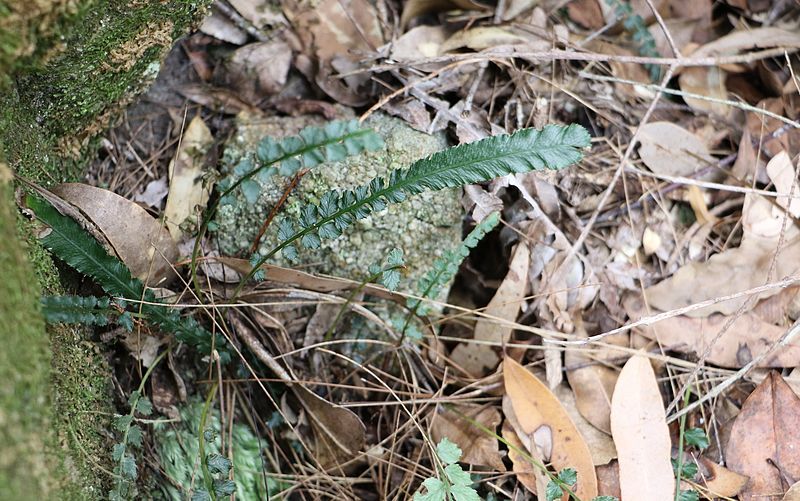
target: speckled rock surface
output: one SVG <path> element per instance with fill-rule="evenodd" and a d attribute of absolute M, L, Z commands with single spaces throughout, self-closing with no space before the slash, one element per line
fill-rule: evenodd
<path fill-rule="evenodd" d="M 370 265 L 382 262 L 389 250 L 395 246 L 404 250 L 408 271 L 399 289 L 412 290 L 417 279 L 428 270 L 435 259 L 460 242 L 462 210 L 459 200 L 459 189 L 418 195 L 356 223 L 337 239 L 325 241 L 319 250 L 300 249 L 301 264 L 310 271 L 356 279 L 364 278 Z M 365 123 L 382 136 L 386 144 L 385 150 L 364 153 L 341 162 L 318 165 L 302 178 L 283 210 L 296 215 L 303 201 L 317 201 L 327 191 L 334 188 L 352 188 L 396 168 L 405 168 L 415 160 L 448 147 L 444 135 L 431 136 L 415 131 L 399 120 L 385 115 L 375 115 Z M 236 254 L 249 249 L 261 225 L 285 189 L 289 180 L 275 175 L 269 183 L 262 184 L 263 190 L 255 206 L 248 206 L 242 198 L 236 204 L 219 207 L 217 239 L 223 253 Z M 224 166 L 230 168 L 255 149 L 257 142 L 265 136 L 280 137 L 295 134 L 307 125 L 323 125 L 322 119 L 315 117 L 276 117 L 255 119 L 239 116 L 238 131 L 226 147 Z M 263 239 L 261 251 L 265 253 L 275 245 L 277 226 L 272 225 Z M 279 257 L 275 264 L 288 264 Z"/>

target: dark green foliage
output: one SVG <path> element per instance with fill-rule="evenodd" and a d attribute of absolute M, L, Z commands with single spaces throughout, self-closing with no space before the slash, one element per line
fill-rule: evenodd
<path fill-rule="evenodd" d="M 213 336 L 192 317 L 181 317 L 178 311 L 165 305 L 143 304 L 159 302 L 151 291 L 145 288 L 141 281 L 132 277 L 127 267 L 118 259 L 108 254 L 102 246 L 72 219 L 59 213 L 47 203 L 35 197 L 29 197 L 28 203 L 38 218 L 50 227 L 51 231 L 41 239 L 44 245 L 59 258 L 79 272 L 92 278 L 111 296 L 137 300 L 142 299 L 144 303 L 136 306 L 145 317 L 166 332 L 174 334 L 178 340 L 195 347 L 205 355 L 211 352 Z M 214 343 L 224 360 L 228 361 L 229 355 L 225 350 L 225 339 L 217 335 Z"/>
<path fill-rule="evenodd" d="M 680 463 L 675 459 L 671 459 L 673 470 L 676 476 L 680 475 L 680 478 L 693 479 L 698 472 L 698 468 L 696 464 L 692 462 L 684 462 Z"/>
<path fill-rule="evenodd" d="M 279 239 L 282 243 L 261 259 L 261 264 L 280 250 L 289 260 L 297 254 L 294 242 L 299 241 L 306 248 L 318 248 L 322 239 L 334 239 L 353 223 L 385 208 L 388 204 L 402 202 L 408 197 L 429 190 L 440 190 L 489 180 L 503 175 L 545 169 L 560 169 L 578 162 L 582 157 L 581 149 L 589 146 L 590 136 L 584 128 L 575 124 L 568 126 L 548 125 L 541 130 L 523 129 L 511 135 L 496 136 L 444 150 L 416 162 L 406 169 L 396 169 L 385 177 L 376 177 L 368 183 L 346 191 L 332 190 L 323 195 L 319 204 L 307 204 L 301 209 L 299 218 L 294 222 L 284 218 L 279 227 Z"/>
<path fill-rule="evenodd" d="M 128 400 L 131 409 L 128 414 L 115 416 L 113 420 L 113 426 L 121 435 L 120 440 L 112 447 L 112 459 L 115 463 L 114 472 L 115 476 L 114 487 L 107 495 L 113 501 L 120 501 L 134 498 L 138 495 L 135 484 L 138 477 L 138 469 L 133 451 L 142 447 L 143 441 L 143 431 L 138 425 L 134 424 L 134 416 L 137 412 L 145 417 L 152 413 L 152 405 L 148 399 L 142 395 L 141 391 L 155 364 L 163 358 L 163 353 L 146 373 L 138 390 L 132 392 Z"/>
<path fill-rule="evenodd" d="M 703 450 L 709 447 L 709 441 L 707 436 L 704 430 L 700 428 L 692 428 L 684 431 L 684 438 L 688 446 L 695 447 L 700 450 Z"/>
<path fill-rule="evenodd" d="M 547 484 L 546 491 L 546 497 L 547 501 L 554 501 L 561 498 L 564 494 L 563 486 L 573 488 L 577 482 L 577 471 L 572 468 L 565 468 L 560 471 L 556 477 Z"/>
<path fill-rule="evenodd" d="M 109 324 L 109 318 L 115 313 L 109 308 L 111 302 L 108 297 L 99 298 L 92 296 L 84 297 L 68 295 L 64 296 L 46 296 L 41 298 L 42 313 L 47 323 L 81 323 L 89 325 L 98 325 L 103 326 Z"/>
<path fill-rule="evenodd" d="M 635 44 L 640 55 L 647 57 L 661 57 L 656 48 L 655 41 L 642 18 L 634 12 L 629 2 L 622 0 L 606 0 L 607 5 L 613 8 L 618 19 L 621 20 L 625 29 L 631 36 Z M 644 65 L 650 73 L 651 80 L 658 81 L 661 74 L 661 67 L 657 65 L 649 65 Z"/>

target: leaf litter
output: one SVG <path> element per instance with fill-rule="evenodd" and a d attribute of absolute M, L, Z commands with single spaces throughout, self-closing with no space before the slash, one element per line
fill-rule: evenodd
<path fill-rule="evenodd" d="M 74 184 L 52 189 L 57 199 L 140 276 L 161 279 L 175 267 L 184 280 L 186 256 L 173 241 L 193 238 L 193 225 L 214 195 L 215 167 L 236 115 L 331 114 L 335 104 L 354 107 L 356 114 L 381 109 L 426 132 L 445 131 L 457 143 L 550 122 L 582 122 L 596 138 L 586 160 L 569 171 L 511 177 L 464 188 L 465 225 L 500 210 L 503 222 L 464 262 L 445 305 L 425 318 L 430 328 L 418 344 L 391 338 L 394 327 L 371 309 L 377 301 L 403 308 L 405 296 L 349 277 L 319 277 L 305 270 L 264 265 L 267 280 L 246 290 L 235 313 L 207 305 L 230 298 L 230 283 L 251 271 L 246 258 L 220 255 L 211 241 L 202 243 L 205 297 L 195 297 L 177 281 L 161 293 L 204 306 L 243 352 L 241 372 L 222 372 L 221 420 L 245 422 L 267 442 L 265 473 L 299 480 L 286 489 L 303 499 L 317 499 L 322 491 L 343 499 L 405 498 L 447 492 L 448 467 L 465 495 L 547 499 L 554 478 L 570 467 L 577 473 L 577 498 L 674 499 L 676 480 L 670 461 L 681 456 L 699 469 L 695 475 L 683 475 L 680 489 L 704 499 L 794 499 L 798 478 L 792 446 L 797 396 L 783 377 L 800 367 L 800 350 L 794 334 L 798 315 L 798 156 L 797 7 L 781 2 L 653 2 L 640 2 L 577 0 L 564 5 L 516 0 L 491 5 L 472 1 L 340 2 L 233 0 L 215 5 L 209 18 L 168 59 L 154 88 L 106 138 L 106 147 L 90 171 L 89 182 L 109 190 Z M 151 383 L 155 408 L 171 418 L 199 384 L 196 375 L 219 369 L 178 358 Z M 133 361 L 149 365 L 166 338 L 153 332 L 116 337 Z M 679 436 L 689 428 L 702 429 L 713 446 L 707 451 L 679 450 Z M 662 93 L 648 66 L 656 57 L 680 61 Z M 132 388 L 139 380 L 132 373 L 118 378 L 119 388 Z M 328 332 L 342 310 L 341 327 Z M 149 206 L 150 212 L 111 191 Z M 653 51 L 641 49 L 649 36 Z"/>

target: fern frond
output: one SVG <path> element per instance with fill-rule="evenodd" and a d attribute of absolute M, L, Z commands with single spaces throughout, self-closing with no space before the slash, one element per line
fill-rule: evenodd
<path fill-rule="evenodd" d="M 484 237 L 488 233 L 496 227 L 500 219 L 499 212 L 493 212 L 476 225 L 456 249 L 447 252 L 433 263 L 432 268 L 418 281 L 417 288 L 420 299 L 410 297 L 407 301 L 407 305 L 411 310 L 411 314 L 426 314 L 429 307 L 421 301 L 424 299 L 437 298 L 443 288 L 449 284 L 457 272 L 462 262 Z"/>
<path fill-rule="evenodd" d="M 319 204 L 308 204 L 302 208 L 297 230 L 292 222 L 285 219 L 280 224 L 279 239 L 282 243 L 263 257 L 261 263 L 279 251 L 289 256 L 296 256 L 295 242 L 299 240 L 305 248 L 318 248 L 322 239 L 335 239 L 352 223 L 384 208 L 390 203 L 402 202 L 409 196 L 431 190 L 440 190 L 485 181 L 508 174 L 534 170 L 563 168 L 582 160 L 582 149 L 590 145 L 590 136 L 583 127 L 574 124 L 569 126 L 548 125 L 542 129 L 523 129 L 511 135 L 496 136 L 445 150 L 419 160 L 406 169 L 393 170 L 387 177 L 376 177 L 367 184 L 345 191 L 329 191 L 322 196 Z"/>
<path fill-rule="evenodd" d="M 62 215 L 48 203 L 36 197 L 28 197 L 28 205 L 40 220 L 49 226 L 50 230 L 41 239 L 42 244 L 59 258 L 79 272 L 94 279 L 108 295 L 134 300 L 144 299 L 141 310 L 145 317 L 164 330 L 175 335 L 178 340 L 195 347 L 203 353 L 210 353 L 212 346 L 212 334 L 200 326 L 193 317 L 182 318 L 177 311 L 166 305 L 145 304 L 159 302 L 151 291 L 145 288 L 141 281 L 132 277 L 128 268 L 117 258 L 108 254 L 104 248 L 76 222 L 72 218 Z M 225 340 L 217 334 L 214 345 L 226 359 L 230 355 L 224 351 Z"/>
<path fill-rule="evenodd" d="M 110 299 L 106 297 L 63 295 L 64 296 L 46 296 L 41 298 L 42 313 L 47 323 L 78 323 L 88 325 L 96 325 L 103 326 L 109 324 L 109 319 L 115 312 L 109 308 L 110 304 Z"/>
<path fill-rule="evenodd" d="M 261 190 L 261 185 L 253 179 L 254 177 L 263 182 L 268 182 L 273 175 L 292 176 L 302 168 L 310 168 L 324 162 L 334 162 L 365 151 L 373 151 L 383 147 L 383 142 L 380 136 L 370 129 L 360 127 L 358 120 L 330 122 L 323 127 L 307 127 L 300 131 L 298 135 L 277 139 L 266 137 L 257 146 L 255 158 L 247 157 L 238 163 L 233 170 L 232 175 L 221 182 L 219 186 L 222 191 L 221 203 L 225 204 L 234 202 L 229 196 L 239 187 L 247 202 L 252 204 L 256 202 Z"/>

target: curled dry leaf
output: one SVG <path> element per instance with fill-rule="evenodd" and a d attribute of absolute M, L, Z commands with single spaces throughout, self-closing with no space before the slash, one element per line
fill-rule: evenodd
<path fill-rule="evenodd" d="M 292 59 L 292 52 L 290 47 L 286 42 L 279 40 L 268 41 L 248 44 L 236 50 L 229 59 L 226 68 L 228 73 L 227 78 L 245 97 L 248 102 L 257 103 L 266 96 L 278 93 L 286 83 Z"/>
<path fill-rule="evenodd" d="M 580 499 L 591 499 L 597 496 L 597 480 L 590 450 L 581 434 L 553 393 L 537 378 L 520 364 L 509 357 L 505 357 L 503 364 L 504 386 L 515 419 L 509 419 L 521 441 L 530 451 L 536 446 L 543 451 L 545 461 L 558 471 L 570 467 L 577 471 L 578 482 L 574 490 Z"/>
<path fill-rule="evenodd" d="M 683 92 L 703 96 L 717 100 L 726 100 L 728 92 L 725 83 L 726 71 L 716 66 L 694 67 L 684 69 L 679 76 L 679 86 Z M 724 103 L 703 99 L 699 97 L 683 96 L 683 98 L 690 107 L 698 111 L 711 113 L 725 117 L 734 109 Z"/>
<path fill-rule="evenodd" d="M 482 430 L 463 418 L 451 409 L 440 408 L 434 415 L 430 425 L 431 437 L 435 443 L 439 443 L 441 439 L 446 437 L 461 448 L 462 452 L 460 462 L 475 465 L 489 466 L 496 471 L 502 472 L 506 471 L 499 448 L 499 444 L 496 438 L 487 434 Z M 481 407 L 461 405 L 453 408 L 459 413 L 467 416 L 490 430 L 495 430 L 502 420 L 499 409 L 494 406 L 481 406 Z"/>
<path fill-rule="evenodd" d="M 778 373 L 773 371 L 750 395 L 744 403 L 733 425 L 727 446 L 726 455 L 728 468 L 751 478 L 739 495 L 742 501 L 774 499 L 787 489 L 786 479 L 800 479 L 800 429 L 797 425 L 797 420 L 800 415 L 800 400 Z"/>
<path fill-rule="evenodd" d="M 177 245 L 166 228 L 139 205 L 107 190 L 79 183 L 65 183 L 51 189 L 55 194 L 78 208 L 104 235 L 116 254 L 130 270 L 132 275 L 151 285 L 156 285 L 175 276 L 171 264 L 176 261 L 178 254 Z"/>
<path fill-rule="evenodd" d="M 184 132 L 179 148 L 174 159 L 169 166 L 169 192 L 164 213 L 165 221 L 168 229 L 173 238 L 177 241 L 181 239 L 183 233 L 179 226 L 187 220 L 194 221 L 205 207 L 207 203 L 211 188 L 208 184 L 205 174 L 205 162 L 207 153 L 213 142 L 210 131 L 201 117 L 197 115 L 192 119 Z"/>
<path fill-rule="evenodd" d="M 472 343 L 463 343 L 455 347 L 450 358 L 459 366 L 475 377 L 482 377 L 486 370 L 496 367 L 500 359 L 495 352 L 495 346 L 508 342 L 513 329 L 512 324 L 518 315 L 527 287 L 527 274 L 530 261 L 530 250 L 526 243 L 522 242 L 517 245 L 509 265 L 509 271 L 492 299 L 484 310 L 485 316 L 480 317 L 476 323 L 474 334 L 474 340 L 494 343 L 496 345 Z"/>
<path fill-rule="evenodd" d="M 657 501 L 673 501 L 675 482 L 671 462 L 671 444 L 669 431 L 665 418 L 665 412 L 655 375 L 648 358 L 641 355 L 635 355 L 626 363 L 621 372 L 614 391 L 611 410 L 611 424 L 612 434 L 619 456 L 619 474 L 622 499 Z"/>
<path fill-rule="evenodd" d="M 688 176 L 707 165 L 714 160 L 703 141 L 694 134 L 679 126 L 668 122 L 654 122 L 646 124 L 640 128 L 639 142 L 640 140 L 639 156 L 648 168 L 656 174 L 676 176 Z"/>
<path fill-rule="evenodd" d="M 705 488 L 716 497 L 733 497 L 739 494 L 749 480 L 749 477 L 734 472 L 718 464 L 703 456 L 699 456 L 699 460 L 706 473 L 701 477 Z"/>
<path fill-rule="evenodd" d="M 515 474 L 518 481 L 533 494 L 537 493 L 537 485 L 541 472 L 533 465 L 529 459 L 519 452 L 519 450 L 525 451 L 526 447 L 521 441 L 508 419 L 503 424 L 501 433 L 504 439 L 508 442 L 509 446 L 508 456 L 512 463 L 512 469 Z M 504 402 L 504 410 L 506 406 Z"/>
<path fill-rule="evenodd" d="M 441 26 L 418 26 L 410 30 L 401 36 L 392 44 L 391 57 L 396 60 L 402 62 L 412 62 L 424 58 L 434 57 L 439 55 L 441 45 L 447 38 L 445 29 Z"/>
<path fill-rule="evenodd" d="M 609 434 L 604 433 L 594 426 L 582 416 L 577 407 L 576 397 L 572 390 L 565 384 L 561 384 L 553 390 L 556 397 L 573 422 L 591 451 L 592 459 L 595 466 L 605 464 L 618 456 L 612 439 Z"/>

